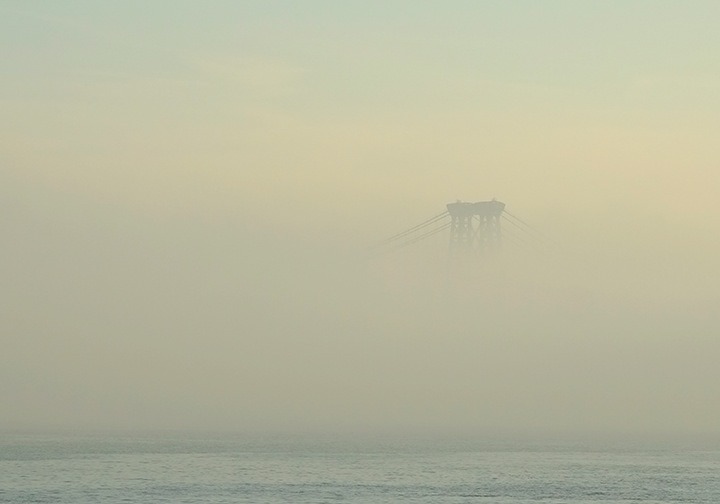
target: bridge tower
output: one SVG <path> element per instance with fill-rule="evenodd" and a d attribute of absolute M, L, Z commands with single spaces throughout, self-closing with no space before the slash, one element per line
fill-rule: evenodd
<path fill-rule="evenodd" d="M 492 201 L 485 201 L 472 203 L 459 201 L 447 205 L 448 212 L 451 217 L 450 234 L 450 253 L 452 257 L 478 255 L 485 255 L 500 248 L 502 240 L 501 218 L 506 204 L 493 199 Z"/>

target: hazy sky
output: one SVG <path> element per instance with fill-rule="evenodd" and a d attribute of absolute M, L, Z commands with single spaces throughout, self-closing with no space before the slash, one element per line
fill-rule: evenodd
<path fill-rule="evenodd" d="M 0 428 L 152 428 L 317 431 L 409 430 L 486 435 L 493 432 L 720 434 L 720 344 L 717 321 L 720 212 L 718 205 L 720 106 L 720 3 L 714 0 L 416 1 L 43 1 L 5 0 L 0 5 L 0 227 L 2 231 L 0 317 Z M 444 281 L 446 241 L 367 260 L 366 246 L 442 211 L 446 202 L 495 198 L 543 232 L 552 246 L 549 254 L 515 253 L 459 288 Z"/>

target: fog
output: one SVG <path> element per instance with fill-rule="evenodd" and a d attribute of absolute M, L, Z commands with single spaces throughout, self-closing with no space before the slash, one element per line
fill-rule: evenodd
<path fill-rule="evenodd" d="M 105 7 L 73 1 L 51 6 L 10 1 L 0 6 L 0 38 L 9 51 L 2 61 L 0 148 L 0 265 L 4 287 L 0 292 L 0 429 L 224 431 L 242 433 L 440 435 L 485 438 L 524 436 L 718 437 L 720 380 L 716 274 L 720 265 L 717 153 L 720 36 L 708 20 L 719 13 L 715 2 L 551 2 L 459 2 L 448 6 L 369 2 L 208 2 L 125 3 Z M 443 211 L 447 202 L 496 199 L 531 226 L 524 230 L 504 221 L 505 237 L 501 251 L 459 265 L 449 254 L 447 231 L 403 248 L 378 243 Z"/>

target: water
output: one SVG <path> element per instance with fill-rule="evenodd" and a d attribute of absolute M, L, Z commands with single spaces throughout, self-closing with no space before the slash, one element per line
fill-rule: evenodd
<path fill-rule="evenodd" d="M 235 438 L 151 436 L 139 437 L 0 435 L 0 503 L 332 503 L 570 503 L 720 503 L 720 451 L 691 449 L 593 449 L 574 446 L 542 446 L 463 444 L 355 443 L 266 440 L 247 441 Z"/>

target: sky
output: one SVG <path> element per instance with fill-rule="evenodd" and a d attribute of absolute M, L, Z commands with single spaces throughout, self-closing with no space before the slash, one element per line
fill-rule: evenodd
<path fill-rule="evenodd" d="M 326 1 L 132 0 L 120 2 L 3 0 L 0 6 L 0 228 L 5 238 L 0 255 L 0 405 L 0 429 L 167 429 L 248 432 L 410 432 L 478 436 L 592 434 L 720 437 L 717 319 L 720 211 L 717 205 L 720 60 L 719 3 L 701 0 Z M 443 211 L 446 202 L 499 199 L 543 236 L 542 247 L 506 247 L 502 258 L 448 281 L 447 236 L 379 255 L 371 245 Z"/>

